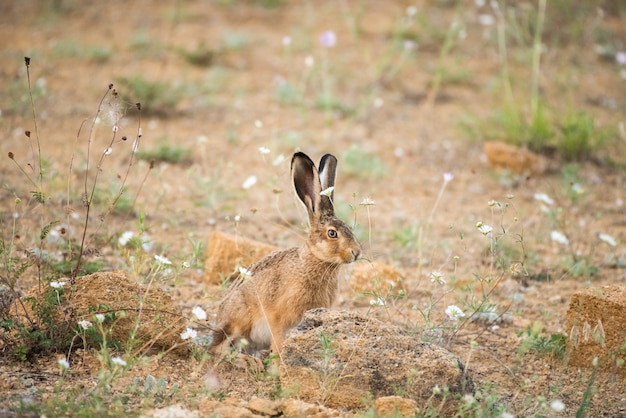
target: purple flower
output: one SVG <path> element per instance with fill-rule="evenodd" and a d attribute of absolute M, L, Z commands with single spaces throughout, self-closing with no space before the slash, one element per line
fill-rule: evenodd
<path fill-rule="evenodd" d="M 626 65 L 626 52 L 617 52 L 615 58 L 616 58 L 616 62 L 621 65 Z"/>
<path fill-rule="evenodd" d="M 331 48 L 335 46 L 337 41 L 337 37 L 333 31 L 326 31 L 321 34 L 320 39 L 320 43 L 324 46 L 328 48 Z"/>

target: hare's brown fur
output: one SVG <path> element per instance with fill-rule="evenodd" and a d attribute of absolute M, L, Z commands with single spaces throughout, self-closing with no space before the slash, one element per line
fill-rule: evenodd
<path fill-rule="evenodd" d="M 224 351 L 235 339 L 246 338 L 254 349 L 269 347 L 278 354 L 287 331 L 297 325 L 307 310 L 319 307 L 331 307 L 336 295 L 338 270 L 342 264 L 353 262 L 360 255 L 360 245 L 353 235 L 349 227 L 335 217 L 331 200 L 325 201 L 319 194 L 321 184 L 315 167 L 308 157 L 304 156 L 313 169 L 312 179 L 307 179 L 311 190 L 300 192 L 305 188 L 294 178 L 298 194 L 309 212 L 310 228 L 306 244 L 301 247 L 274 252 L 249 268 L 250 275 L 239 274 L 234 280 L 225 298 L 220 305 L 211 348 L 213 352 Z M 324 176 L 324 183 L 334 184 L 334 165 L 331 165 L 331 178 Z"/>

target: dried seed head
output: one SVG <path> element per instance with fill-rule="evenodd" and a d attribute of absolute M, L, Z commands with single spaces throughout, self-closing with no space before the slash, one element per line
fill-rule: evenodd
<path fill-rule="evenodd" d="M 59 231 L 61 235 L 65 235 L 66 234 L 66 230 L 63 226 Z"/>
<path fill-rule="evenodd" d="M 127 139 L 127 137 L 126 136 L 122 136 L 121 140 L 122 139 L 124 141 L 128 140 Z"/>
<path fill-rule="evenodd" d="M 155 160 L 154 159 L 150 160 L 150 162 L 149 169 L 153 169 L 155 165 Z"/>
<path fill-rule="evenodd" d="M 8 151 L 10 152 L 8 152 L 8 157 L 13 160 L 14 160 L 14 156 L 13 152 Z"/>
<path fill-rule="evenodd" d="M 112 89 L 114 90 L 112 92 L 113 96 L 117 96 L 118 94 L 116 89 Z"/>
<path fill-rule="evenodd" d="M 24 57 L 25 65 L 28 66 L 30 65 L 30 57 Z"/>
<path fill-rule="evenodd" d="M 141 110 L 141 104 L 142 103 L 138 102 L 136 104 L 137 109 L 140 110 Z"/>
<path fill-rule="evenodd" d="M 109 90 L 113 88 L 114 84 L 112 83 L 111 82 L 108 86 Z"/>
<path fill-rule="evenodd" d="M 27 130 L 26 129 L 25 134 L 29 139 L 31 135 L 31 131 Z"/>

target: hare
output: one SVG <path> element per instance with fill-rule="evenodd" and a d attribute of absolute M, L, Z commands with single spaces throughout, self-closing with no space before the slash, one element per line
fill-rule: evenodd
<path fill-rule="evenodd" d="M 300 151 L 292 155 L 291 172 L 296 194 L 307 209 L 310 228 L 306 242 L 303 246 L 275 252 L 249 267 L 247 272 L 236 274 L 226 296 L 219 307 L 210 350 L 215 354 L 224 352 L 233 343 L 244 338 L 250 343 L 248 351 L 270 348 L 275 354 L 279 354 L 286 332 L 300 322 L 303 315 L 307 310 L 320 307 L 330 307 L 336 297 L 338 272 L 341 266 L 356 261 L 361 252 L 361 246 L 348 226 L 334 215 L 333 197 L 337 160 L 333 155 L 327 154 L 321 158 L 319 172 L 310 158 Z"/>

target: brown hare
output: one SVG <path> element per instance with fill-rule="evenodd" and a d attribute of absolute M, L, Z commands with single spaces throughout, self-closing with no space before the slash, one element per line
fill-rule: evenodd
<path fill-rule="evenodd" d="M 249 344 L 246 351 L 256 351 L 268 348 L 279 355 L 286 332 L 300 322 L 303 315 L 307 310 L 320 307 L 330 307 L 336 296 L 338 271 L 342 265 L 354 262 L 361 254 L 361 246 L 348 226 L 334 215 L 333 197 L 337 160 L 333 155 L 327 154 L 322 157 L 318 172 L 312 160 L 303 153 L 294 153 L 291 163 L 291 172 L 296 193 L 307 209 L 310 227 L 307 240 L 303 246 L 274 252 L 242 272 L 236 274 L 226 296 L 220 304 L 210 349 L 214 353 L 222 353 L 238 340 L 245 338 Z"/>

